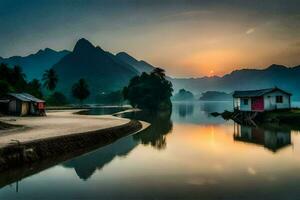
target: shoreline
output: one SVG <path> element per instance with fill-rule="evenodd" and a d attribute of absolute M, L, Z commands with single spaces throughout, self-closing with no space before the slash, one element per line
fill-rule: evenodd
<path fill-rule="evenodd" d="M 13 125 L 21 125 L 24 123 L 22 128 L 5 131 L 0 132 L 0 138 L 1 142 L 0 147 L 0 172 L 3 172 L 12 169 L 29 166 L 48 159 L 57 160 L 56 157 L 63 157 L 67 155 L 72 155 L 78 153 L 77 157 L 82 154 L 112 143 L 121 138 L 140 131 L 148 127 L 150 125 L 145 122 L 116 117 L 110 115 L 96 116 L 78 115 L 76 111 L 72 110 L 73 111 L 63 111 L 51 112 L 50 117 L 26 117 L 22 118 L 14 117 L 6 117 L 5 120 L 14 120 L 16 121 L 11 121 Z M 74 126 L 67 128 L 63 130 L 64 126 Z M 40 132 L 44 130 L 44 135 Z M 60 130 L 60 133 L 56 132 Z"/>

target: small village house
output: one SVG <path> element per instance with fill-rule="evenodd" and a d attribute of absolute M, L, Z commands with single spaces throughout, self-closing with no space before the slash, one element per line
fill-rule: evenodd
<path fill-rule="evenodd" d="M 2 113 L 6 114 L 19 116 L 32 115 L 45 115 L 45 101 L 37 98 L 27 93 L 10 93 L 0 98 L 0 108 Z"/>
<path fill-rule="evenodd" d="M 275 110 L 280 109 L 290 109 L 291 107 L 291 96 L 292 94 L 276 87 L 274 88 L 264 89 L 258 90 L 236 91 L 233 94 L 233 105 L 235 110 L 242 111 L 246 111 L 259 112 Z"/>

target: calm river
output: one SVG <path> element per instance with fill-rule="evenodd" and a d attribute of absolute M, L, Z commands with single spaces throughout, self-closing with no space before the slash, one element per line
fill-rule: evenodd
<path fill-rule="evenodd" d="M 123 138 L 112 144 L 89 153 L 62 163 L 0 188 L 0 199 L 154 199 L 300 199 L 300 132 L 287 127 L 276 127 L 270 126 L 255 128 L 241 126 L 231 121 L 225 121 L 219 117 L 215 118 L 209 115 L 210 112 L 221 111 L 232 108 L 231 102 L 198 102 L 196 103 L 174 103 L 172 114 L 166 113 L 161 113 L 155 116 L 143 115 L 143 113 L 129 114 L 125 117 L 138 118 L 152 123 L 151 127 L 141 133 Z M 91 114 L 97 114 L 96 110 Z"/>

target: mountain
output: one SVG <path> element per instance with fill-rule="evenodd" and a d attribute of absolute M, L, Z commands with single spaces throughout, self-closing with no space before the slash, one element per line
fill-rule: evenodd
<path fill-rule="evenodd" d="M 299 89 L 300 81 L 300 66 L 290 67 L 286 67 L 286 66 L 274 64 L 264 69 L 246 69 L 236 70 L 232 72 L 221 77 L 216 76 L 212 77 L 192 78 L 174 78 L 171 80 L 176 91 L 182 87 L 195 93 L 210 91 L 216 91 L 231 92 L 235 90 L 259 89 L 263 88 L 267 88 L 276 86 L 286 90 L 293 93 L 293 99 L 300 99 L 300 93 Z"/>
<path fill-rule="evenodd" d="M 150 73 L 155 67 L 148 63 L 142 60 L 140 61 L 137 60 L 131 56 L 124 52 L 119 52 L 121 53 L 116 54 L 116 57 L 120 60 L 132 66 L 141 74 L 143 72 Z"/>
<path fill-rule="evenodd" d="M 87 40 L 82 37 L 76 44 L 72 52 L 65 56 L 57 63 L 53 65 L 53 69 L 57 72 L 59 80 L 57 87 L 59 91 L 63 91 L 69 96 L 71 95 L 71 91 L 72 85 L 76 82 L 81 78 L 86 79 L 92 94 L 95 95 L 101 92 L 106 92 L 118 90 L 127 85 L 131 78 L 139 73 L 135 68 L 119 59 L 114 55 L 110 53 L 105 51 L 99 47 L 96 47 Z"/>
<path fill-rule="evenodd" d="M 226 92 L 212 91 L 208 91 L 201 94 L 203 95 L 199 98 L 199 100 L 204 101 L 232 101 L 232 94 L 224 93 Z"/>
<path fill-rule="evenodd" d="M 191 92 L 184 89 L 180 89 L 178 93 L 175 94 L 172 98 L 172 100 L 177 101 L 187 101 L 194 100 L 194 96 L 192 92 L 191 94 Z"/>
<path fill-rule="evenodd" d="M 20 65 L 18 66 L 22 67 L 23 71 L 26 75 L 27 80 L 31 80 L 34 78 L 41 79 L 44 72 L 46 70 L 50 68 L 56 63 L 63 57 L 69 53 L 70 52 L 66 50 L 60 51 L 55 51 L 49 48 L 47 48 L 43 50 L 39 50 L 37 53 L 22 57 L 23 56 L 15 56 L 7 58 L 1 58 L 0 56 L 0 63 L 5 63 L 12 67 L 15 65 Z"/>

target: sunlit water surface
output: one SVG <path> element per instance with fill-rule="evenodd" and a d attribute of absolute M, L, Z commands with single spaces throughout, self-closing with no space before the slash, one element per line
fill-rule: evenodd
<path fill-rule="evenodd" d="M 136 135 L 125 137 L 110 145 L 60 164 L 1 188 L 0 193 L 0 199 L 137 199 L 274 199 L 294 199 L 300 197 L 300 133 L 289 128 L 255 128 L 240 126 L 230 121 L 225 121 L 219 117 L 215 118 L 209 115 L 210 112 L 231 109 L 231 102 L 203 102 L 187 103 L 174 103 L 172 114 L 164 113 L 154 116 L 137 113 L 126 117 L 138 118 L 153 123 L 150 128 Z M 96 110 L 91 114 L 97 114 Z"/>

